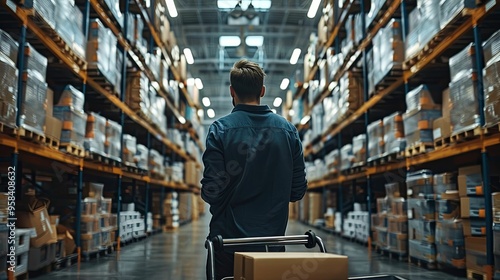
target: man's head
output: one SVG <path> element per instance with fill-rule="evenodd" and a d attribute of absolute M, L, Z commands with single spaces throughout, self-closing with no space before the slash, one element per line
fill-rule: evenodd
<path fill-rule="evenodd" d="M 244 59 L 235 63 L 230 73 L 230 84 L 231 95 L 233 98 L 233 102 L 240 103 L 260 104 L 260 98 L 265 95 L 264 78 L 265 74 L 261 67 L 256 63 Z"/>

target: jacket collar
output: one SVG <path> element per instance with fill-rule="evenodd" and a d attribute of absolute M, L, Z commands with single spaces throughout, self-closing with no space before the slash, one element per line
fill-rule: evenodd
<path fill-rule="evenodd" d="M 232 112 L 241 111 L 251 112 L 258 113 L 265 113 L 272 112 L 269 106 L 267 105 L 253 105 L 239 104 L 235 106 L 235 107 L 232 111 Z"/>

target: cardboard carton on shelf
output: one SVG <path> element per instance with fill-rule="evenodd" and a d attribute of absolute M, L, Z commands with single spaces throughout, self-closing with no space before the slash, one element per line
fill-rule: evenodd
<path fill-rule="evenodd" d="M 486 237 L 466 237 L 465 239 L 466 259 L 466 263 L 467 269 L 473 270 L 479 272 L 485 272 L 485 267 L 487 263 L 486 258 Z"/>
<path fill-rule="evenodd" d="M 485 236 L 486 234 L 486 220 L 482 219 L 463 219 L 463 232 L 464 236 L 468 237 L 473 236 Z"/>
<path fill-rule="evenodd" d="M 470 217 L 479 218 L 485 218 L 485 198 L 483 197 L 461 197 L 461 218 L 472 218 Z"/>
<path fill-rule="evenodd" d="M 273 253 L 267 252 L 265 253 L 236 253 L 234 269 L 235 279 L 257 280 L 280 279 L 286 276 L 292 279 L 296 272 L 291 268 L 296 267 L 301 268 L 301 274 L 306 273 L 310 279 L 320 280 L 325 279 L 332 279 L 332 275 L 335 275 L 335 279 L 348 279 L 348 257 L 346 256 L 322 253 L 291 252 L 281 253 Z M 311 269 L 313 267 L 316 269 Z"/>
<path fill-rule="evenodd" d="M 31 197 L 28 202 L 17 209 L 16 214 L 17 221 L 16 226 L 19 228 L 33 228 L 32 238 L 30 240 L 31 247 L 40 247 L 51 242 L 52 238 L 52 229 L 50 222 L 50 217 L 47 210 L 48 200 L 40 200 L 34 197 Z"/>
<path fill-rule="evenodd" d="M 438 118 L 433 121 L 433 138 L 435 141 L 440 139 L 444 139 L 450 137 L 451 135 L 451 121 L 449 117 L 440 117 L 442 118 Z"/>

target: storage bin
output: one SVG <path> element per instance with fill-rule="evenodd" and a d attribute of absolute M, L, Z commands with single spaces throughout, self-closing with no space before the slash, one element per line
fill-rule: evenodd
<path fill-rule="evenodd" d="M 465 241 L 463 231 L 463 224 L 462 220 L 454 220 L 452 221 L 440 221 L 436 223 L 436 243 L 453 247 L 460 246 L 465 246 Z"/>
<path fill-rule="evenodd" d="M 460 201 L 458 200 L 452 200 L 443 199 L 439 200 L 436 200 L 436 205 L 437 215 L 439 220 L 452 220 L 460 218 Z"/>
<path fill-rule="evenodd" d="M 408 197 L 417 198 L 421 196 L 428 198 L 434 198 L 434 193 L 433 180 L 432 171 L 428 170 L 421 170 L 415 172 L 407 173 L 406 183 L 408 191 Z"/>
<path fill-rule="evenodd" d="M 458 269 L 463 269 L 466 267 L 465 258 L 465 250 L 464 246 L 449 246 L 445 244 L 436 244 L 437 260 L 440 263 L 448 265 Z"/>
<path fill-rule="evenodd" d="M 436 245 L 432 243 L 424 242 L 416 240 L 409 240 L 409 256 L 417 259 L 422 260 L 430 264 L 435 263 L 436 261 L 437 250 L 436 249 Z"/>
<path fill-rule="evenodd" d="M 389 233 L 388 234 L 388 243 L 389 251 L 402 254 L 407 253 L 408 245 L 407 247 L 408 241 L 408 236 L 407 234 Z"/>
<path fill-rule="evenodd" d="M 30 247 L 30 240 L 32 232 L 32 230 L 30 229 L 16 229 L 15 231 L 16 237 L 15 241 L 16 247 L 16 254 L 21 254 L 25 252 L 28 252 Z"/>
<path fill-rule="evenodd" d="M 410 198 L 407 200 L 408 206 L 408 215 L 410 219 L 423 220 L 432 221 L 436 219 L 436 213 L 435 200 L 431 199 L 414 198 Z"/>
<path fill-rule="evenodd" d="M 42 246 L 38 248 L 32 246 L 29 251 L 29 258 L 28 271 L 36 271 L 51 264 L 55 261 L 55 257 L 56 245 L 55 243 L 51 244 L 47 244 Z"/>
<path fill-rule="evenodd" d="M 408 223 L 408 229 L 409 233 L 408 235 L 410 240 L 414 240 L 423 241 L 430 243 L 435 243 L 436 222 L 432 221 L 409 220 Z"/>

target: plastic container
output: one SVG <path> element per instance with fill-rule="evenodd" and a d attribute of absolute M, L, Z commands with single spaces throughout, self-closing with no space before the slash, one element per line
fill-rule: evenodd
<path fill-rule="evenodd" d="M 423 220 L 430 221 L 434 221 L 436 218 L 436 201 L 432 199 L 412 198 L 407 199 L 408 207 L 408 213 L 409 219 Z"/>
<path fill-rule="evenodd" d="M 414 172 L 408 173 L 406 181 L 408 192 L 408 197 L 412 197 L 417 198 L 421 196 L 428 198 L 434 198 L 434 193 L 433 180 L 432 171 L 428 170 L 421 170 Z"/>
<path fill-rule="evenodd" d="M 409 220 L 408 223 L 409 239 L 411 240 L 415 240 L 422 241 L 430 243 L 435 243 L 436 222 L 434 221 Z"/>
<path fill-rule="evenodd" d="M 452 131 L 452 135 L 455 135 L 461 132 L 473 129 L 479 126 L 480 122 L 478 108 L 477 76 L 473 73 L 468 74 L 470 75 L 463 76 L 455 81 L 453 81 L 449 84 L 451 105 L 450 116 Z"/>

